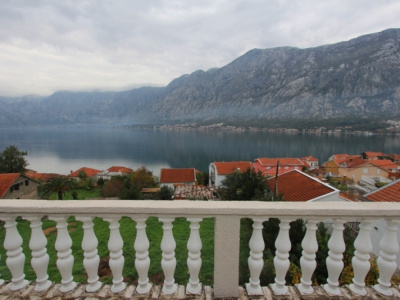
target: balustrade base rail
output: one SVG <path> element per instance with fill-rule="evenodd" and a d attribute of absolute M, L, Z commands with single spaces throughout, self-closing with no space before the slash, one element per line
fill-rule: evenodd
<path fill-rule="evenodd" d="M 289 286 L 287 295 L 275 295 L 271 286 L 262 287 L 262 295 L 249 295 L 246 289 L 240 286 L 238 288 L 238 298 L 219 298 L 214 296 L 212 287 L 208 286 L 203 287 L 201 293 L 197 295 L 191 294 L 187 291 L 185 286 L 179 285 L 176 292 L 170 295 L 166 295 L 162 293 L 162 286 L 154 285 L 148 293 L 144 294 L 137 294 L 135 285 L 129 285 L 122 291 L 118 293 L 111 293 L 111 285 L 103 285 L 96 293 L 90 293 L 86 292 L 86 285 L 79 285 L 73 290 L 67 293 L 62 293 L 60 290 L 61 284 L 54 284 L 47 290 L 43 292 L 36 292 L 32 283 L 28 285 L 23 289 L 16 291 L 10 291 L 11 283 L 5 283 L 0 288 L 0 300 L 13 299 L 45 299 L 49 300 L 56 299 L 80 299 L 84 300 L 111 299 L 115 300 L 120 299 L 182 299 L 201 300 L 224 299 L 238 299 L 242 300 L 253 299 L 322 299 L 340 299 L 400 299 L 400 290 L 395 287 L 391 288 L 393 295 L 389 297 L 381 294 L 372 287 L 366 287 L 367 295 L 360 297 L 360 295 L 355 294 L 346 286 L 340 287 L 341 295 L 330 295 L 324 290 L 322 286 L 314 286 L 314 292 L 311 294 L 304 294 L 295 286 Z"/>

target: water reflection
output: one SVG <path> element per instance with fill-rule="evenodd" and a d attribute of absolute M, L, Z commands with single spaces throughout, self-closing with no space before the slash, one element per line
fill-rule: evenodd
<path fill-rule="evenodd" d="M 18 128 L 16 129 L 0 129 L 0 150 L 9 145 L 16 145 L 19 149 L 28 151 L 29 167 L 40 172 L 54 172 L 66 174 L 83 166 L 91 167 L 102 170 L 114 165 L 122 165 L 135 169 L 143 165 L 147 166 L 156 176 L 160 167 L 194 167 L 202 171 L 207 171 L 209 163 L 213 161 L 253 160 L 258 157 L 297 157 L 312 155 L 319 159 L 320 163 L 326 161 L 333 153 L 341 153 L 358 154 L 364 151 L 382 151 L 386 153 L 400 153 L 400 136 L 393 136 L 321 135 L 297 134 L 291 135 L 256 132 L 243 132 L 239 133 L 221 132 L 184 132 L 141 130 L 104 129 L 48 128 Z"/>

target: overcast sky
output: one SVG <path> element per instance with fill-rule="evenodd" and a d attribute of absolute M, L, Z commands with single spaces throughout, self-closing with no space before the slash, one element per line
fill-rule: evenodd
<path fill-rule="evenodd" d="M 56 1 L 24 0 L 0 0 L 0 96 L 16 96 L 30 94 L 47 95 L 60 90 L 122 90 L 146 84 L 166 85 L 175 78 L 200 69 L 204 70 L 225 65 L 253 48 L 271 48 L 281 46 L 291 46 L 304 48 L 347 40 L 361 35 L 400 27 L 400 1 L 396 0 L 248 0 L 94 0 L 60 0 Z"/>

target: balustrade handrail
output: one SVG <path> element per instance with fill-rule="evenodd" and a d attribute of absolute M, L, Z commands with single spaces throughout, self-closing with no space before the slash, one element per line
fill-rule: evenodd
<path fill-rule="evenodd" d="M 0 200 L 0 214 L 27 215 L 71 215 L 75 216 L 100 215 L 142 215 L 187 217 L 196 216 L 210 217 L 221 216 L 255 217 L 262 216 L 281 218 L 281 217 L 316 218 L 349 218 L 353 219 L 365 217 L 391 218 L 399 216 L 400 203 L 386 202 L 292 202 L 283 201 L 273 202 L 249 201 L 195 201 L 181 200 L 177 201 L 131 200 L 96 201 L 92 200 L 65 200 L 61 201 L 49 200 L 33 200 L 12 199 L 8 200 Z"/>
<path fill-rule="evenodd" d="M 28 283 L 25 279 L 23 267 L 25 259 L 22 248 L 23 240 L 18 232 L 16 218 L 21 217 L 29 221 L 32 231 L 29 245 L 32 255 L 32 266 L 37 276 L 35 291 L 46 291 L 52 283 L 48 279 L 47 269 L 49 257 L 46 251 L 47 240 L 42 231 L 42 217 L 47 216 L 57 223 L 57 239 L 54 246 L 57 251 L 57 266 L 62 276 L 60 292 L 69 292 L 76 287 L 72 274 L 74 259 L 71 249 L 72 242 L 68 232 L 67 218 L 73 216 L 83 224 L 84 234 L 82 242 L 85 257 L 83 262 L 88 278 L 87 292 L 97 291 L 101 285 L 97 272 L 99 264 L 98 243 L 94 230 L 94 218 L 99 217 L 109 223 L 110 234 L 108 244 L 110 259 L 109 263 L 113 276 L 112 293 L 119 293 L 125 289 L 126 285 L 123 281 L 122 271 L 124 266 L 123 241 L 119 230 L 121 217 L 129 217 L 135 221 L 137 233 L 134 248 L 136 252 L 135 265 L 139 277 L 136 291 L 140 294 L 149 293 L 151 286 L 148 276 L 150 262 L 149 253 L 149 242 L 146 232 L 146 221 L 148 217 L 157 217 L 162 224 L 163 236 L 161 243 L 162 257 L 161 263 L 165 278 L 162 291 L 166 294 L 174 294 L 177 288 L 174 282 L 174 273 L 176 265 L 175 250 L 176 246 L 172 230 L 174 218 L 185 217 L 190 223 L 190 236 L 187 243 L 188 255 L 187 263 L 190 274 L 187 291 L 194 294 L 200 293 L 199 271 L 202 263 L 201 254 L 202 242 L 199 235 L 200 223 L 203 218 L 214 218 L 214 294 L 218 297 L 236 297 L 238 289 L 240 225 L 241 218 L 253 219 L 253 230 L 249 245 L 250 250 L 248 263 L 251 276 L 246 287 L 249 295 L 258 295 L 263 292 L 260 285 L 260 274 L 264 264 L 263 256 L 264 242 L 262 234 L 263 222 L 275 217 L 280 220 L 278 237 L 275 241 L 276 252 L 274 257 L 275 283 L 270 286 L 276 294 L 286 294 L 288 290 L 285 279 L 289 266 L 289 253 L 291 246 L 289 235 L 290 223 L 297 219 L 305 220 L 306 234 L 302 243 L 303 252 L 300 261 L 302 276 L 298 289 L 305 294 L 313 293 L 312 282 L 312 275 L 316 267 L 316 253 L 318 249 L 316 238 L 317 223 L 329 219 L 332 225 L 332 233 L 328 243 L 329 253 L 326 263 L 328 274 L 327 283 L 323 289 L 330 295 L 340 295 L 339 276 L 343 269 L 343 254 L 345 247 L 343 236 L 344 222 L 360 222 L 360 229 L 354 244 L 356 250 L 352 260 L 354 275 L 350 289 L 358 295 L 366 295 L 365 278 L 370 267 L 370 255 L 372 251 L 371 234 L 375 222 L 379 219 L 386 219 L 386 225 L 379 245 L 380 249 L 378 263 L 380 275 L 375 290 L 386 296 L 392 295 L 390 280 L 396 269 L 396 256 L 399 250 L 397 239 L 398 227 L 400 223 L 400 203 L 378 202 L 289 202 L 233 201 L 194 201 L 114 200 L 110 201 L 80 200 L 57 201 L 51 200 L 25 200 L 8 199 L 0 201 L 0 220 L 5 221 L 4 226 L 6 233 L 3 245 L 7 252 L 6 264 L 12 275 L 11 291 L 24 288 Z"/>

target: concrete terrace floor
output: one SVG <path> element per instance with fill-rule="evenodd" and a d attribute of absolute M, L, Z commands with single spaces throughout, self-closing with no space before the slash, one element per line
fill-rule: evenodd
<path fill-rule="evenodd" d="M 289 286 L 289 293 L 286 295 L 274 295 L 270 287 L 262 287 L 264 295 L 248 295 L 246 291 L 243 287 L 238 287 L 239 294 L 238 298 L 220 298 L 214 297 L 213 290 L 210 286 L 203 287 L 201 295 L 186 294 L 186 287 L 179 285 L 176 293 L 171 295 L 164 295 L 161 291 L 162 286 L 153 286 L 148 294 L 139 294 L 135 293 L 136 285 L 128 285 L 125 290 L 118 294 L 114 294 L 110 292 L 111 285 L 103 285 L 99 291 L 95 293 L 85 293 L 86 285 L 79 284 L 73 291 L 66 293 L 62 293 L 58 291 L 60 284 L 54 284 L 45 292 L 35 292 L 33 283 L 18 291 L 9 291 L 11 284 L 8 282 L 0 286 L 0 300 L 23 299 L 35 300 L 44 299 L 57 299 L 55 300 L 70 299 L 95 300 L 98 299 L 135 299 L 139 300 L 152 299 L 197 299 L 201 300 L 224 299 L 238 299 L 242 300 L 253 299 L 309 299 L 400 299 L 400 291 L 398 287 L 392 287 L 393 296 L 384 296 L 377 292 L 371 287 L 367 287 L 367 296 L 360 296 L 355 294 L 346 286 L 340 288 L 342 293 L 340 296 L 328 295 L 321 286 L 314 287 L 315 293 L 308 295 L 302 295 L 296 286 Z"/>

